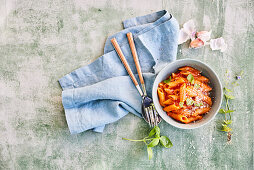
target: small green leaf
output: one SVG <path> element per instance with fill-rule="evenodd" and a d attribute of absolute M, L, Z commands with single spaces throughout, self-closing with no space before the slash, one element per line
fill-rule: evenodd
<path fill-rule="evenodd" d="M 198 84 L 194 84 L 194 88 L 199 89 L 200 85 Z"/>
<path fill-rule="evenodd" d="M 179 102 L 179 106 L 182 108 L 184 103 L 185 102 Z"/>
<path fill-rule="evenodd" d="M 150 132 L 148 137 L 151 137 L 156 133 L 154 127 Z"/>
<path fill-rule="evenodd" d="M 235 99 L 235 97 L 231 95 L 224 94 L 227 99 Z"/>
<path fill-rule="evenodd" d="M 203 103 L 201 102 L 199 103 L 195 103 L 193 104 L 197 107 L 203 106 Z"/>
<path fill-rule="evenodd" d="M 155 135 L 155 137 L 160 137 L 160 128 L 157 126 L 155 126 L 150 132 L 148 137 L 153 137 L 151 136 Z"/>
<path fill-rule="evenodd" d="M 232 123 L 232 120 L 229 120 L 225 121 L 224 119 L 224 123 L 227 125 Z"/>
<path fill-rule="evenodd" d="M 160 142 L 165 148 L 169 148 L 173 146 L 173 145 L 169 138 L 165 136 L 161 136 L 160 138 Z"/>
<path fill-rule="evenodd" d="M 225 114 L 227 112 L 223 109 L 221 109 L 220 108 L 219 113 Z"/>
<path fill-rule="evenodd" d="M 235 86 L 239 86 L 239 83 L 236 81 L 235 81 L 231 83 L 233 84 L 231 85 Z"/>
<path fill-rule="evenodd" d="M 149 160 L 151 160 L 153 156 L 153 152 L 151 147 L 147 147 L 147 151 Z"/>
<path fill-rule="evenodd" d="M 222 124 L 222 128 L 221 131 L 228 132 L 232 131 L 232 129 L 227 126 L 228 125 Z"/>
<path fill-rule="evenodd" d="M 226 110 L 225 113 L 230 113 L 234 112 L 234 110 Z"/>
<path fill-rule="evenodd" d="M 224 88 L 227 92 L 231 92 L 233 91 L 225 87 Z"/>
<path fill-rule="evenodd" d="M 191 98 L 187 98 L 186 100 L 186 104 L 189 106 L 193 105 L 194 103 L 194 102 Z"/>
<path fill-rule="evenodd" d="M 187 76 L 187 80 L 190 82 L 192 83 L 190 84 L 194 84 L 194 78 L 192 74 L 190 74 Z"/>
<path fill-rule="evenodd" d="M 171 81 L 171 77 L 170 75 L 169 79 L 162 81 L 165 83 L 169 83 Z"/>
<path fill-rule="evenodd" d="M 155 138 L 146 146 L 149 147 L 153 147 L 157 145 L 158 145 L 159 142 L 159 138 Z"/>
<path fill-rule="evenodd" d="M 155 132 L 155 136 L 156 138 L 160 137 L 160 128 L 157 126 L 154 127 L 156 134 Z"/>

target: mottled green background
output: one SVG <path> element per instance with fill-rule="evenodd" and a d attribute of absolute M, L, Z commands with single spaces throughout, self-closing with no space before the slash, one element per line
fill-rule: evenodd
<path fill-rule="evenodd" d="M 254 93 L 253 86 L 254 72 L 253 68 L 254 38 L 254 0 L 173 0 L 169 1 L 163 0 L 133 0 L 129 1 L 125 0 L 92 1 L 84 0 L 0 0 L 0 169 L 103 169 L 222 169 L 253 170 L 253 158 L 253 113 Z M 210 65 L 219 75 L 222 81 L 227 68 L 232 76 L 241 70 L 245 71 L 245 77 L 235 89 L 236 98 L 231 104 L 236 111 L 233 115 L 233 135 L 231 144 L 226 144 L 226 135 L 216 130 L 216 121 L 222 119 L 223 115 L 217 115 L 215 120 L 202 128 L 194 130 L 180 130 L 169 125 L 164 122 L 160 124 L 162 134 L 169 136 L 175 146 L 171 149 L 164 149 L 157 147 L 154 151 L 154 159 L 148 162 L 145 147 L 142 143 L 123 142 L 122 137 L 141 138 L 149 131 L 147 124 L 142 120 L 130 114 L 117 122 L 106 126 L 105 130 L 102 134 L 89 131 L 76 135 L 69 134 L 61 101 L 61 89 L 57 81 L 62 76 L 97 59 L 103 52 L 103 48 L 106 37 L 122 29 L 121 21 L 131 17 L 147 14 L 162 9 L 167 9 L 176 17 L 181 25 L 191 18 L 195 19 L 196 24 L 199 29 L 212 30 L 212 38 L 223 36 L 228 44 L 228 50 L 224 53 L 217 51 L 212 51 L 207 47 L 195 50 L 188 49 L 186 44 L 179 47 L 178 58 L 192 58 L 201 60 Z"/>

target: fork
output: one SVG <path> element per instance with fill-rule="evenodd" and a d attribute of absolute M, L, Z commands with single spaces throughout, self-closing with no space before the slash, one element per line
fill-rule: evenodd
<path fill-rule="evenodd" d="M 156 115 L 158 115 L 157 111 L 155 109 L 151 98 L 150 98 L 146 95 L 146 91 L 143 93 L 132 71 L 121 49 L 116 39 L 114 38 L 110 40 L 115 49 L 124 66 L 133 82 L 139 93 L 142 98 L 142 115 L 144 119 L 149 125 L 150 126 L 156 126 L 161 120 L 161 118 L 157 116 L 157 118 L 156 119 Z M 139 65 L 139 72 L 141 73 L 141 70 Z M 139 74 L 141 75 L 142 79 L 140 80 L 143 80 L 142 74 Z M 137 58 L 134 60 L 138 61 Z M 144 84 L 144 81 L 142 81 L 143 83 Z M 143 84 L 142 88 L 143 86 L 145 87 Z M 136 62 L 135 63 L 136 65 Z"/>
<path fill-rule="evenodd" d="M 150 118 L 150 122 L 151 126 L 156 126 L 161 122 L 161 118 L 158 113 L 154 107 L 154 106 L 153 102 L 151 98 L 147 96 L 144 80 L 142 74 L 141 68 L 138 57 L 135 45 L 133 38 L 133 36 L 131 32 L 129 32 L 128 34 L 127 32 L 127 36 L 129 44 L 133 57 L 135 64 L 139 77 L 142 89 L 144 94 L 142 103 L 143 102 L 142 106 L 152 107 L 153 108 L 149 109 L 149 113 L 151 111 L 153 112 L 149 114 Z M 143 107 L 143 110 L 147 109 L 146 108 Z"/>

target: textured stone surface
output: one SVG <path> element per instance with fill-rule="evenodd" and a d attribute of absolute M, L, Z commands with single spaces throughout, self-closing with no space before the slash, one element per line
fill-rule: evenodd
<path fill-rule="evenodd" d="M 253 68 L 254 38 L 254 2 L 250 0 L 209 0 L 205 1 L 193 0 L 182 0 L 130 1 L 110 0 L 106 1 L 58 0 L 0 0 L 0 157 L 0 169 L 180 169 L 253 169 L 253 101 L 253 86 L 254 72 Z M 67 126 L 61 102 L 61 89 L 57 81 L 62 76 L 81 66 L 91 63 L 103 53 L 103 47 L 106 37 L 122 29 L 121 21 L 128 18 L 153 12 L 167 8 L 178 20 L 181 25 L 191 18 L 195 19 L 198 29 L 213 29 L 212 38 L 223 36 L 228 44 L 228 50 L 224 53 L 212 51 L 207 47 L 195 50 L 188 49 L 186 44 L 179 47 L 178 58 L 192 58 L 201 60 L 210 65 L 219 75 L 222 81 L 227 68 L 232 75 L 243 70 L 246 76 L 235 89 L 237 99 L 230 104 L 236 111 L 233 115 L 233 135 L 231 144 L 226 144 L 226 135 L 216 129 L 216 121 L 222 119 L 223 115 L 217 115 L 215 120 L 202 128 L 194 130 L 180 130 L 169 125 L 164 122 L 160 124 L 162 134 L 169 136 L 175 146 L 171 149 L 163 149 L 159 147 L 154 150 L 154 160 L 148 161 L 145 146 L 141 143 L 135 143 L 124 141 L 120 137 L 141 138 L 149 131 L 147 124 L 142 120 L 130 114 L 114 124 L 107 125 L 103 134 L 88 131 L 77 135 L 70 135 Z"/>

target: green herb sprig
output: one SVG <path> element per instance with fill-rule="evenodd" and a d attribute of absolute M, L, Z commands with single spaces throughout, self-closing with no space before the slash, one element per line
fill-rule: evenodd
<path fill-rule="evenodd" d="M 165 83 L 169 83 L 171 81 L 171 77 L 170 75 L 169 79 L 162 81 Z"/>
<path fill-rule="evenodd" d="M 231 128 L 228 126 L 233 123 L 232 118 L 231 112 L 232 113 L 236 110 L 231 110 L 229 104 L 230 101 L 235 99 L 236 98 L 232 95 L 233 91 L 234 90 L 229 89 L 229 84 L 230 86 L 229 79 L 230 76 L 227 69 L 226 73 L 226 77 L 224 91 L 225 106 L 225 108 L 221 108 L 219 111 L 219 113 L 224 114 L 224 119 L 222 124 L 221 125 L 220 131 L 227 132 L 227 141 L 230 142 L 231 140 L 232 132 L 232 128 Z M 237 77 L 236 75 L 236 80 L 232 82 L 233 87 L 234 86 L 239 85 L 237 81 L 240 80 L 243 74 L 242 70 L 241 72 Z"/>
<path fill-rule="evenodd" d="M 142 139 L 138 140 L 123 138 L 121 139 L 136 142 L 143 142 L 145 143 L 147 147 L 147 151 L 149 160 L 151 160 L 153 156 L 153 152 L 152 148 L 158 145 L 159 143 L 166 148 L 171 148 L 173 145 L 169 138 L 165 136 L 160 136 L 160 128 L 157 126 L 155 126 L 150 132 L 148 136 Z M 148 142 L 149 141 L 151 142 Z"/>

